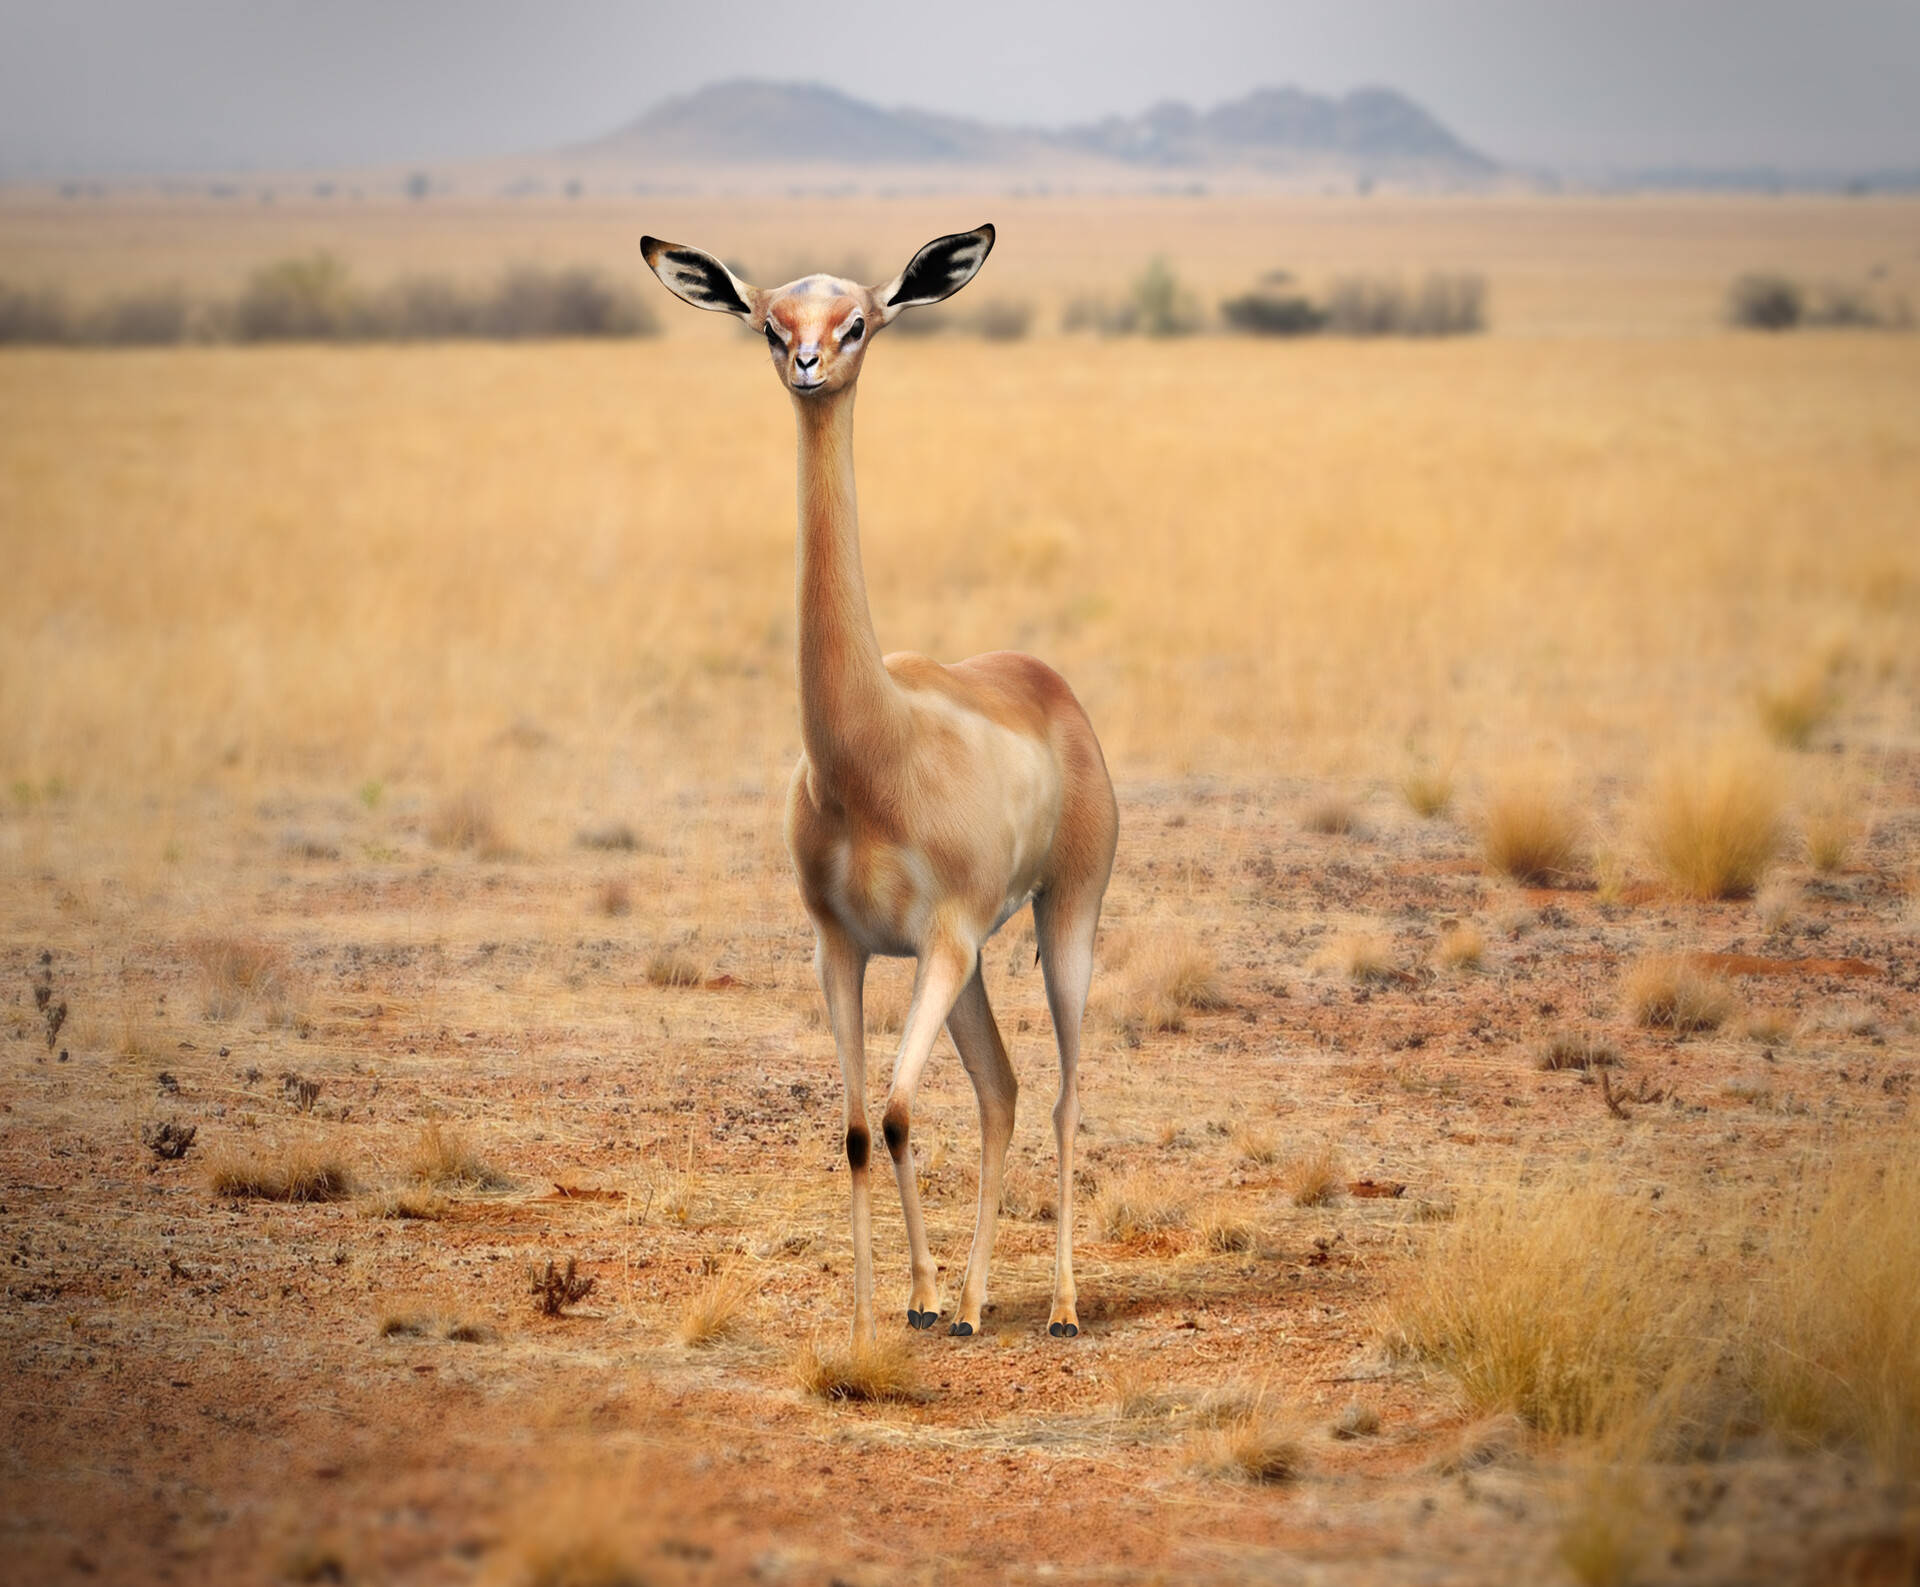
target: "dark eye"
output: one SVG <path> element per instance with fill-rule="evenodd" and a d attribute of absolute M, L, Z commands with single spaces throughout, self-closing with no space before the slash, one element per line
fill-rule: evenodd
<path fill-rule="evenodd" d="M 771 349 L 777 353 L 784 351 L 784 346 L 772 322 L 768 321 L 765 326 L 765 335 Z"/>
<path fill-rule="evenodd" d="M 864 333 L 864 321 L 856 317 L 841 331 L 840 340 L 842 345 L 849 345 L 858 340 Z"/>

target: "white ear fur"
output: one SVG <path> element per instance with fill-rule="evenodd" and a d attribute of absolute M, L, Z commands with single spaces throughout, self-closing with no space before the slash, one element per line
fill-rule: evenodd
<path fill-rule="evenodd" d="M 646 236 L 640 242 L 646 262 L 669 291 L 695 307 L 733 314 L 751 322 L 757 317 L 762 291 L 740 280 L 717 258 L 699 249 Z"/>
<path fill-rule="evenodd" d="M 900 274 L 875 292 L 886 323 L 907 307 L 938 302 L 963 288 L 981 268 L 995 243 L 995 228 L 989 223 L 971 231 L 943 236 L 921 248 Z"/>

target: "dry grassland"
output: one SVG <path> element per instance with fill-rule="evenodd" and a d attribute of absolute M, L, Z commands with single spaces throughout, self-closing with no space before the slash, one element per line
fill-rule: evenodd
<path fill-rule="evenodd" d="M 1225 283 L 1303 215 L 1300 248 L 1487 268 L 1504 327 L 1604 329 L 1430 344 L 883 340 L 866 372 L 858 446 L 867 564 L 882 642 L 948 657 L 1013 644 L 1058 664 L 1098 724 L 1120 785 L 1123 823 L 1083 1066 L 1078 1341 L 1045 1338 L 1054 1238 L 1050 1028 L 1024 920 L 988 949 L 987 978 L 1023 1090 L 984 1332 L 969 1342 L 904 1330 L 905 1238 L 883 1174 L 875 1190 L 881 1347 L 844 1350 L 851 1279 L 838 1073 L 778 832 L 794 726 L 790 416 L 755 347 L 715 318 L 636 345 L 9 353 L 0 359 L 0 1242 L 6 1248 L 0 1555 L 27 1580 L 781 1581 L 1903 1581 L 1917 1557 L 1914 1079 L 1920 1060 L 1920 337 L 1714 331 L 1724 273 L 1871 257 L 1912 212 L 1877 204 L 1535 209 L 1258 210 L 1144 203 L 1095 215 L 1104 235 L 1187 224 Z M 222 231 L 175 215 L 0 207 L 0 275 L 151 224 L 151 274 L 219 274 L 305 222 L 288 204 Z M 922 1196 L 950 1307 L 974 1222 L 975 1104 L 950 1050 L 929 1067 L 916 1117 Z M 1012 291 L 1065 291 L 1075 206 L 1037 207 L 1031 242 L 1000 205 Z M 476 271 L 513 248 L 574 260 L 612 215 L 583 203 L 555 233 L 466 213 Z M 358 218 L 341 246 L 378 274 L 457 214 Z M 906 1002 L 906 966 L 876 965 L 867 993 L 876 1095 Z M 859 238 L 944 229 L 914 202 L 859 218 Z M 1506 865 L 1495 836 L 1566 837 L 1536 866 Z M 687 236 L 726 248 L 727 214 L 686 207 Z"/>

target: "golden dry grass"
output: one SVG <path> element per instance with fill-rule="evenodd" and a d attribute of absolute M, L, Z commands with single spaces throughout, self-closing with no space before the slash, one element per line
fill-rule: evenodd
<path fill-rule="evenodd" d="M 1725 978 L 1700 969 L 1681 956 L 1649 956 L 1630 967 L 1624 979 L 1623 990 L 1628 1013 L 1639 1026 L 1671 1030 L 1680 1037 L 1716 1029 L 1732 1016 L 1736 1003 L 1732 986 Z"/>
<path fill-rule="evenodd" d="M 1801 832 L 1809 863 L 1821 874 L 1834 874 L 1845 868 L 1864 834 L 1865 824 L 1857 803 L 1842 787 L 1829 785 L 1804 802 L 1801 820 Z"/>
<path fill-rule="evenodd" d="M 1724 749 L 1697 763 L 1673 763 L 1662 773 L 1651 790 L 1644 816 L 1648 844 L 1655 860 L 1682 891 L 1699 899 L 1749 897 L 1759 886 L 1780 845 L 1782 801 L 1777 773 L 1755 757 Z"/>
<path fill-rule="evenodd" d="M 700 986 L 708 977 L 708 966 L 683 947 L 661 947 L 650 956 L 645 967 L 645 977 L 649 985 L 661 988 L 687 988 Z"/>
<path fill-rule="evenodd" d="M 1554 1435 L 1610 1435 L 1639 1423 L 1656 1400 L 1675 1422 L 1685 1418 L 1706 1371 L 1700 1355 L 1707 1321 L 1694 1248 L 1667 1229 L 1649 1206 L 1588 1182 L 1560 1177 L 1541 1186 L 1498 1186 L 1471 1200 L 1435 1239 L 1412 1283 L 1392 1303 L 1388 1337 L 1397 1350 L 1447 1367 L 1477 1410 L 1518 1413 L 1529 1425 Z"/>
<path fill-rule="evenodd" d="M 1345 1169 L 1337 1148 L 1331 1142 L 1323 1142 L 1292 1156 L 1283 1164 L 1280 1175 L 1281 1182 L 1295 1206 L 1309 1207 L 1327 1205 L 1343 1194 L 1345 1186 Z"/>
<path fill-rule="evenodd" d="M 1851 1141 L 1836 1153 L 1834 1162 L 1807 1176 L 1775 1229 L 1755 1309 L 1748 1368 L 1768 1424 L 1802 1440 L 1845 1447 L 1864 1447 L 1887 1471 L 1909 1480 L 1920 1475 L 1920 1257 L 1920 1151 L 1911 1132 L 1887 1146 Z"/>
<path fill-rule="evenodd" d="M 425 1186 L 441 1189 L 497 1190 L 510 1188 L 514 1182 L 510 1176 L 478 1154 L 460 1132 L 438 1120 L 430 1120 L 421 1127 L 405 1169 L 409 1176 Z"/>
<path fill-rule="evenodd" d="M 1579 868 L 1585 823 L 1564 790 L 1550 780 L 1523 777 L 1503 784 L 1488 796 L 1481 824 L 1483 854 L 1489 869 L 1528 886 L 1544 886 L 1568 881 Z"/>
<path fill-rule="evenodd" d="M 1354 933 L 1335 938 L 1318 958 L 1318 962 L 1361 984 L 1375 984 L 1394 980 L 1398 974 L 1391 939 L 1376 933 Z"/>
<path fill-rule="evenodd" d="M 1400 792 L 1410 808 L 1424 819 L 1432 819 L 1446 812 L 1452 802 L 1454 794 L 1454 770 L 1450 765 L 1445 767 L 1421 766 L 1411 768 L 1402 774 L 1399 784 Z"/>
<path fill-rule="evenodd" d="M 1485 938 L 1479 928 L 1471 922 L 1460 922 L 1447 927 L 1443 930 L 1436 947 L 1436 957 L 1445 968 L 1460 970 L 1476 968 L 1483 962 L 1485 951 Z"/>
<path fill-rule="evenodd" d="M 1191 1435 L 1186 1448 L 1187 1465 L 1197 1473 L 1211 1478 L 1250 1483 L 1280 1483 L 1298 1479 L 1307 1464 L 1302 1416 L 1275 1401 L 1263 1390 L 1249 1397 L 1235 1395 L 1231 1407 Z"/>
<path fill-rule="evenodd" d="M 1229 1005 L 1213 953 L 1178 928 L 1136 929 L 1127 939 L 1114 943 L 1108 963 L 1118 960 L 1120 986 L 1110 995 L 1113 1018 L 1123 1031 L 1134 1033 L 1184 1030 L 1187 1013 L 1219 1011 Z"/>
<path fill-rule="evenodd" d="M 1185 1190 L 1158 1172 L 1142 1169 L 1102 1186 L 1091 1205 L 1094 1224 L 1106 1238 L 1118 1241 L 1136 1241 L 1187 1229 L 1191 1221 L 1191 1205 Z"/>
<path fill-rule="evenodd" d="M 1216 1200 L 1204 1205 L 1194 1220 L 1195 1233 L 1202 1249 L 1218 1253 L 1248 1252 L 1256 1249 L 1260 1241 L 1260 1231 L 1257 1223 L 1228 1201 Z"/>
<path fill-rule="evenodd" d="M 1808 749 L 1815 732 L 1831 717 L 1835 703 L 1832 685 L 1825 669 L 1811 669 L 1794 681 L 1775 689 L 1763 689 L 1756 700 L 1761 723 L 1770 736 L 1783 747 L 1796 750 Z"/>
<path fill-rule="evenodd" d="M 1342 793 L 1331 793 L 1310 804 L 1302 815 L 1302 825 L 1306 831 L 1327 836 L 1347 835 L 1356 831 L 1357 817 L 1352 800 Z"/>
<path fill-rule="evenodd" d="M 347 1199 L 352 1193 L 355 1179 L 343 1160 L 318 1144 L 297 1141 L 277 1144 L 264 1143 L 247 1147 L 224 1146 L 209 1155 L 205 1168 L 214 1194 L 233 1198 L 295 1203 L 327 1202 Z"/>
<path fill-rule="evenodd" d="M 1548 1038 L 1539 1049 L 1537 1061 L 1540 1068 L 1549 1071 L 1586 1071 L 1598 1068 L 1617 1066 L 1620 1062 L 1619 1050 L 1612 1044 L 1592 1031 L 1561 1031 Z"/>
<path fill-rule="evenodd" d="M 830 1401 L 879 1402 L 911 1399 L 919 1390 L 919 1375 L 905 1341 L 895 1334 L 885 1334 L 876 1340 L 852 1346 L 824 1344 L 816 1338 L 802 1345 L 791 1362 L 790 1375 L 796 1386 L 809 1395 Z"/>
<path fill-rule="evenodd" d="M 759 1288 L 758 1278 L 749 1268 L 737 1267 L 715 1273 L 689 1296 L 682 1308 L 676 1328 L 676 1336 L 682 1344 L 697 1348 L 712 1344 L 729 1335 L 747 1313 Z"/>
<path fill-rule="evenodd" d="M 222 936 L 205 939 L 190 946 L 189 956 L 197 973 L 206 1017 L 216 1021 L 232 1020 L 253 1007 L 261 1009 L 271 1023 L 285 1023 L 293 993 L 292 976 L 286 952 L 276 945 L 258 940 Z"/>

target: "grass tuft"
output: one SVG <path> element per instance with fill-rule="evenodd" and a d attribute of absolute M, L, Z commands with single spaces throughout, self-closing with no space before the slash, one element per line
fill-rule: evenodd
<path fill-rule="evenodd" d="M 1457 970 L 1477 968 L 1483 962 L 1485 951 L 1485 939 L 1479 928 L 1470 922 L 1456 922 L 1443 929 L 1436 950 L 1437 958 L 1444 967 Z"/>
<path fill-rule="evenodd" d="M 1261 1393 L 1251 1403 L 1194 1434 L 1188 1445 L 1188 1465 L 1196 1473 L 1217 1479 L 1250 1483 L 1281 1483 L 1299 1478 L 1305 1466 L 1305 1446 L 1298 1417 L 1272 1404 Z"/>
<path fill-rule="evenodd" d="M 1203 1250 L 1219 1253 L 1248 1252 L 1257 1249 L 1259 1242 L 1259 1226 L 1225 1202 L 1215 1201 L 1204 1207 L 1195 1222 L 1196 1232 Z"/>
<path fill-rule="evenodd" d="M 1817 730 L 1831 718 L 1835 703 L 1830 682 L 1824 671 L 1811 670 L 1795 682 L 1776 690 L 1764 690 L 1758 695 L 1757 706 L 1761 724 L 1772 738 L 1783 747 L 1795 750 L 1807 750 Z"/>
<path fill-rule="evenodd" d="M 645 969 L 645 977 L 649 985 L 659 988 L 684 988 L 700 986 L 707 977 L 707 967 L 682 948 L 660 948 L 650 956 Z"/>
<path fill-rule="evenodd" d="M 367 1216 L 377 1219 L 409 1221 L 439 1221 L 446 1217 L 451 1207 L 446 1199 L 433 1191 L 416 1188 L 406 1188 L 381 1193 L 370 1200 L 366 1207 Z"/>
<path fill-rule="evenodd" d="M 793 1359 L 791 1370 L 796 1385 L 809 1395 L 829 1401 L 870 1403 L 911 1399 L 918 1393 L 918 1377 L 905 1342 L 895 1335 L 849 1347 L 824 1347 L 815 1339 L 803 1344 Z"/>
<path fill-rule="evenodd" d="M 1846 1148 L 1826 1172 L 1812 1175 L 1775 1230 L 1765 1276 L 1757 1298 L 1757 1327 L 1748 1351 L 1748 1369 L 1767 1424 L 1806 1444 L 1864 1448 L 1888 1473 L 1910 1480 L 1920 1475 L 1920 1307 L 1915 1306 L 1916 1275 L 1920 1275 L 1920 1139 L 1911 1134 L 1892 1146 Z"/>
<path fill-rule="evenodd" d="M 1776 779 L 1766 768 L 1750 760 L 1725 752 L 1698 766 L 1673 766 L 1656 783 L 1646 809 L 1648 844 L 1655 859 L 1683 892 L 1700 899 L 1743 898 L 1755 893 L 1779 847 L 1781 803 Z"/>
<path fill-rule="evenodd" d="M 1281 1181 L 1294 1205 L 1303 1207 L 1324 1206 L 1337 1199 L 1344 1189 L 1345 1170 L 1337 1149 L 1329 1142 L 1324 1142 L 1289 1159 L 1281 1171 Z"/>
<path fill-rule="evenodd" d="M 1190 1207 L 1177 1188 L 1156 1172 L 1146 1171 L 1129 1174 L 1104 1186 L 1094 1199 L 1093 1215 L 1096 1226 L 1111 1240 L 1131 1242 L 1164 1235 L 1189 1227 Z"/>
<path fill-rule="evenodd" d="M 286 954 L 280 947 L 265 942 L 220 936 L 193 944 L 188 954 L 197 973 L 206 1017 L 218 1021 L 233 1019 L 251 1007 L 262 1007 L 271 1023 L 286 1023 L 292 998 L 292 978 Z"/>
<path fill-rule="evenodd" d="M 1643 1027 L 1670 1030 L 1682 1037 L 1719 1028 L 1734 1012 L 1735 1000 L 1731 984 L 1722 977 L 1703 971 L 1678 956 L 1657 956 L 1641 960 L 1629 970 L 1624 985 L 1627 1008 L 1635 1022 Z"/>
<path fill-rule="evenodd" d="M 1579 867 L 1583 823 L 1563 793 L 1541 780 L 1522 780 L 1499 789 L 1489 798 L 1482 822 L 1483 855 L 1488 868 L 1526 886 L 1545 886 L 1568 880 Z"/>
<path fill-rule="evenodd" d="M 1357 933 L 1335 938 L 1318 958 L 1320 963 L 1363 985 L 1381 984 L 1398 978 L 1399 972 L 1394 964 L 1392 940 L 1379 934 Z"/>
<path fill-rule="evenodd" d="M 407 1167 L 409 1176 L 421 1184 L 442 1189 L 496 1190 L 510 1188 L 515 1181 L 475 1153 L 459 1133 L 432 1119 L 422 1126 Z"/>
<path fill-rule="evenodd" d="M 1310 833 L 1333 836 L 1347 835 L 1356 831 L 1357 819 L 1352 802 L 1343 795 L 1331 794 L 1317 800 L 1308 807 L 1302 816 L 1302 826 Z"/>
<path fill-rule="evenodd" d="M 483 858 L 504 858 L 509 851 L 502 834 L 492 803 L 476 790 L 466 789 L 445 797 L 434 809 L 428 824 L 428 839 L 435 847 L 458 850 L 473 850 Z"/>
<path fill-rule="evenodd" d="M 1537 1062 L 1540 1069 L 1547 1071 L 1589 1071 L 1594 1069 L 1619 1066 L 1621 1059 L 1619 1051 L 1613 1044 L 1593 1033 L 1584 1031 L 1564 1031 L 1555 1033 L 1541 1046 Z"/>
<path fill-rule="evenodd" d="M 1230 1006 L 1212 953 L 1177 931 L 1162 930 L 1136 935 L 1126 954 L 1123 982 L 1115 1004 L 1116 1020 L 1122 1030 L 1137 1035 L 1142 1032 L 1176 1032 L 1184 1029 L 1189 1012 L 1216 1012 Z"/>
<path fill-rule="evenodd" d="M 1498 1188 L 1468 1203 L 1427 1249 L 1419 1273 L 1393 1306 L 1388 1343 L 1400 1353 L 1439 1364 L 1453 1374 L 1476 1410 L 1512 1413 L 1550 1435 L 1603 1435 L 1637 1424 L 1656 1396 L 1674 1418 L 1701 1370 L 1702 1305 L 1696 1253 L 1690 1243 L 1674 1240 L 1647 1205 L 1570 1178 L 1535 1186 Z"/>
<path fill-rule="evenodd" d="M 212 1190 L 216 1195 L 290 1203 L 332 1202 L 348 1198 L 353 1192 L 353 1176 L 344 1164 L 315 1144 L 302 1142 L 275 1147 L 263 1147 L 244 1152 L 229 1147 L 214 1154 L 208 1165 Z"/>
<path fill-rule="evenodd" d="M 1451 767 L 1415 767 L 1404 773 L 1400 780 L 1399 789 L 1408 806 L 1423 819 L 1433 819 L 1445 813 L 1452 803 L 1454 792 L 1454 779 Z"/>
<path fill-rule="evenodd" d="M 752 1272 L 743 1268 L 715 1273 L 684 1303 L 675 1333 L 682 1344 L 697 1348 L 713 1344 L 731 1332 L 747 1310 L 758 1290 L 758 1280 Z"/>

